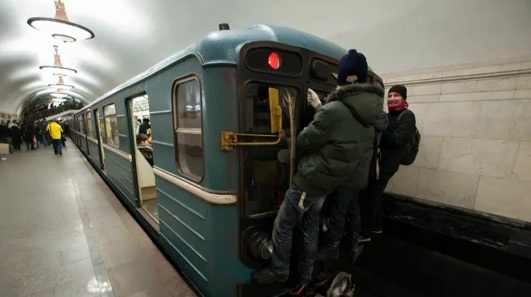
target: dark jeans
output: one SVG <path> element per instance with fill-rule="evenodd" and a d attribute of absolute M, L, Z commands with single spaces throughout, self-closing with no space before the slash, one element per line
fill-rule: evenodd
<path fill-rule="evenodd" d="M 13 138 L 13 145 L 16 151 L 17 150 L 21 150 L 21 143 L 23 141 L 19 138 Z"/>
<path fill-rule="evenodd" d="M 34 144 L 32 140 L 33 139 L 25 138 L 24 141 L 26 144 L 27 150 L 30 150 L 30 146 L 31 146 L 31 150 L 35 150 Z"/>
<path fill-rule="evenodd" d="M 361 229 L 359 199 L 359 192 L 351 187 L 345 186 L 339 186 L 327 199 L 332 199 L 330 206 L 329 215 L 328 231 L 326 233 L 326 242 L 333 247 L 338 247 L 341 240 L 342 240 L 345 229 L 354 238 L 351 239 L 357 240 L 357 236 Z"/>
<path fill-rule="evenodd" d="M 55 155 L 56 154 L 62 154 L 61 141 L 61 139 L 53 139 L 52 144 L 53 142 L 53 147 Z"/>
<path fill-rule="evenodd" d="M 390 173 L 380 172 L 379 179 L 369 179 L 369 185 L 366 195 L 364 198 L 364 204 L 365 206 L 362 211 L 364 217 L 362 227 L 362 232 L 368 234 L 374 230 L 381 230 L 382 226 L 382 197 L 386 187 L 389 181 L 395 173 Z"/>
<path fill-rule="evenodd" d="M 300 226 L 304 239 L 304 251 L 298 266 L 299 275 L 303 278 L 310 279 L 312 274 L 313 266 L 317 254 L 319 225 L 319 213 L 325 197 L 310 195 L 299 189 L 296 185 L 292 184 L 286 193 L 283 201 L 276 218 L 272 235 L 273 247 L 273 253 L 271 261 L 271 266 L 274 272 L 279 276 L 285 276 L 289 275 L 289 268 L 294 228 L 300 221 Z"/>

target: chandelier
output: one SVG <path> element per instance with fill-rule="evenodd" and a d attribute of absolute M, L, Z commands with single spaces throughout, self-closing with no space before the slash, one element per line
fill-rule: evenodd
<path fill-rule="evenodd" d="M 39 68 L 42 70 L 47 71 L 53 75 L 66 76 L 70 74 L 74 74 L 77 73 L 77 70 L 70 68 L 63 67 L 60 56 L 58 52 L 58 46 L 55 45 L 53 46 L 55 51 L 54 57 L 55 61 L 53 66 L 40 66 Z"/>
<path fill-rule="evenodd" d="M 57 92 L 51 93 L 50 92 L 50 96 L 58 98 L 63 98 L 68 96 L 68 94 L 62 93 L 60 88 L 59 90 L 58 88 Z"/>
<path fill-rule="evenodd" d="M 35 29 L 49 34 L 53 37 L 64 42 L 74 42 L 78 40 L 91 39 L 95 36 L 91 30 L 81 25 L 69 21 L 68 17 L 66 13 L 65 6 L 62 0 L 56 0 L 55 3 L 56 11 L 55 18 L 37 17 L 32 17 L 27 20 L 28 24 Z"/>
<path fill-rule="evenodd" d="M 52 87 L 59 89 L 72 89 L 75 87 L 72 85 L 66 85 L 64 84 L 63 75 L 59 75 L 59 78 L 58 83 L 54 84 L 50 84 L 47 86 Z"/>

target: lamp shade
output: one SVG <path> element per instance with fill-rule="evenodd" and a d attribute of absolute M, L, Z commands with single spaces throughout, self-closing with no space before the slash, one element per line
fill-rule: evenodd
<path fill-rule="evenodd" d="M 27 23 L 35 29 L 48 34 L 55 38 L 64 42 L 74 42 L 80 40 L 94 38 L 94 33 L 89 29 L 81 25 L 69 21 L 64 4 L 61 0 L 55 1 L 56 11 L 55 18 L 39 17 L 33 17 L 28 19 Z"/>

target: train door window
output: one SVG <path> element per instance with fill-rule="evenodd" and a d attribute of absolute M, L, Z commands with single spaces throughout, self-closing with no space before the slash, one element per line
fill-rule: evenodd
<path fill-rule="evenodd" d="M 282 129 L 287 137 L 277 145 L 265 146 L 245 146 L 243 155 L 244 161 L 243 175 L 246 215 L 251 216 L 262 215 L 275 212 L 281 203 L 285 192 L 289 186 L 291 176 L 295 172 L 291 165 L 295 163 L 295 156 L 288 150 L 292 138 L 296 138 L 298 116 L 296 112 L 301 104 L 300 92 L 294 88 L 254 83 L 246 84 L 244 101 L 245 119 L 244 132 L 252 134 L 271 134 L 270 100 L 271 94 L 278 94 L 278 99 L 282 112 Z"/>
<path fill-rule="evenodd" d="M 94 124 L 94 123 L 91 112 L 90 111 L 86 113 L 87 127 L 87 136 L 93 139 L 96 139 L 95 135 Z"/>
<path fill-rule="evenodd" d="M 94 110 L 94 115 L 96 123 L 98 123 L 98 128 L 100 133 L 97 136 L 100 149 L 100 165 L 103 171 L 106 169 L 105 164 L 105 157 L 103 147 L 101 144 L 103 143 L 104 135 L 104 120 L 100 118 L 98 109 Z"/>
<path fill-rule="evenodd" d="M 81 114 L 80 115 L 79 114 L 77 118 L 78 120 L 78 126 L 80 135 L 84 135 L 85 133 L 83 127 L 83 118 Z"/>
<path fill-rule="evenodd" d="M 101 141 L 104 142 L 105 138 L 106 140 L 105 127 L 105 122 L 104 118 L 100 118 L 99 115 L 99 111 L 97 111 L 98 117 L 97 115 L 97 119 L 99 123 L 99 128 Z"/>
<path fill-rule="evenodd" d="M 105 135 L 104 142 L 115 147 L 119 147 L 119 139 L 117 119 L 116 112 L 115 104 L 109 104 L 111 105 L 104 106 L 103 110 L 104 116 Z"/>
<path fill-rule="evenodd" d="M 152 218 L 158 223 L 159 219 L 155 176 L 152 168 L 154 164 L 154 151 L 152 147 L 152 131 L 149 119 L 149 102 L 148 95 L 144 94 L 133 98 L 128 101 L 129 112 L 127 113 L 129 118 L 128 120 L 132 128 L 130 132 L 131 139 L 136 139 L 133 143 L 135 158 L 135 165 L 137 177 L 137 184 L 139 196 L 139 206 Z"/>
<path fill-rule="evenodd" d="M 194 77 L 178 82 L 174 88 L 174 117 L 176 148 L 176 155 L 177 167 L 182 174 L 196 181 L 200 181 L 203 177 L 204 167 L 202 129 L 202 115 L 201 88 L 198 80 Z"/>

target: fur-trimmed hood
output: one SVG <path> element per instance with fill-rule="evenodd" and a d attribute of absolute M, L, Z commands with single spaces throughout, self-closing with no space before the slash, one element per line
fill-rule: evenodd
<path fill-rule="evenodd" d="M 325 99 L 326 103 L 337 101 L 339 101 L 346 105 L 349 110 L 358 121 L 365 126 L 376 123 L 383 109 L 384 91 L 379 85 L 364 83 L 362 84 L 355 84 L 344 86 L 334 91 Z"/>

